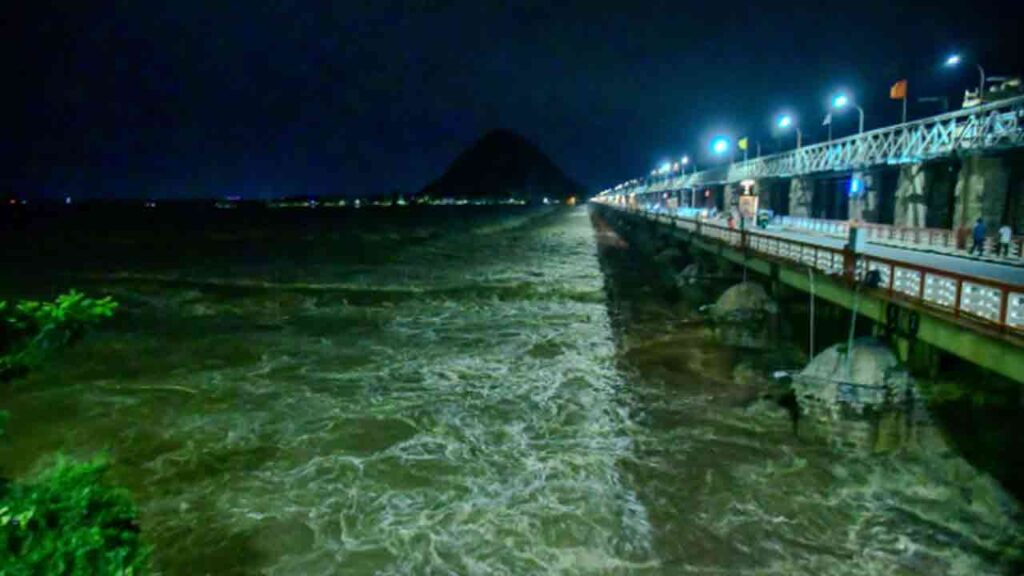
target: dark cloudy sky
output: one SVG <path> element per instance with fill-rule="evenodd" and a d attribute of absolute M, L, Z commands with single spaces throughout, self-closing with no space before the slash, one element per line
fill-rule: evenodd
<path fill-rule="evenodd" d="M 392 190 L 415 191 L 438 175 L 460 150 L 489 129 L 504 126 L 532 139 L 572 176 L 593 189 L 645 172 L 664 158 L 688 152 L 702 156 L 709 136 L 719 130 L 771 144 L 770 117 L 787 106 L 800 114 L 809 140 L 822 138 L 820 123 L 830 90 L 848 86 L 866 109 L 869 128 L 898 118 L 898 104 L 886 100 L 890 82 L 909 76 L 912 97 L 959 91 L 977 82 L 975 70 L 945 71 L 937 64 L 953 48 L 981 61 L 990 75 L 1024 72 L 1023 2 L 978 0 L 750 3 L 736 2 L 429 1 L 213 1 L 54 2 L 34 0 L 7 7 L 3 25 L 7 120 L 3 148 L 3 194 L 162 197 L 323 193 L 369 194 Z M 837 135 L 856 128 L 855 114 L 838 119 Z"/>

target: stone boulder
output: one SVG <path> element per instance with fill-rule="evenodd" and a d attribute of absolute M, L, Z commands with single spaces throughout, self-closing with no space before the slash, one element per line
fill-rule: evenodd
<path fill-rule="evenodd" d="M 831 413 L 844 408 L 860 413 L 868 408 L 875 409 L 902 408 L 913 393 L 912 380 L 895 354 L 888 345 L 874 338 L 862 338 L 854 341 L 852 353 L 847 357 L 847 343 L 836 344 L 818 354 L 794 379 L 794 389 L 802 406 L 827 408 Z"/>
<path fill-rule="evenodd" d="M 777 306 L 761 285 L 754 282 L 742 282 L 727 289 L 709 309 L 710 317 L 717 322 L 740 322 L 755 319 L 761 319 L 770 314 L 777 313 Z"/>
<path fill-rule="evenodd" d="M 658 252 L 654 259 L 656 265 L 674 268 L 676 263 L 682 259 L 682 253 L 677 247 L 668 247 Z"/>
<path fill-rule="evenodd" d="M 867 448 L 871 452 L 887 451 L 905 446 L 919 434 L 918 428 L 928 420 L 923 404 L 917 396 L 911 378 L 889 346 L 874 338 L 863 338 L 854 341 L 851 354 L 847 358 L 846 343 L 836 344 L 816 355 L 804 370 L 794 376 L 792 386 L 801 414 L 808 417 L 800 427 L 812 435 L 821 435 L 830 445 L 847 449 Z"/>
<path fill-rule="evenodd" d="M 676 285 L 680 287 L 689 286 L 698 282 L 703 272 L 699 264 L 697 263 L 691 263 L 684 267 L 682 271 L 675 277 Z"/>
<path fill-rule="evenodd" d="M 899 360 L 889 346 L 874 338 L 862 338 L 853 341 L 853 351 L 847 362 L 846 343 L 836 344 L 816 355 L 800 374 L 806 377 L 835 380 L 841 380 L 863 386 L 882 386 L 893 372 L 901 370 Z"/>

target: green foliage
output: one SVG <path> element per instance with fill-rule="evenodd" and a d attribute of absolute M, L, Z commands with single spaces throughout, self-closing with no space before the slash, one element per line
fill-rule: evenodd
<path fill-rule="evenodd" d="M 13 482 L 0 476 L 0 576 L 57 575 L 131 575 L 145 573 L 149 549 L 140 542 L 136 509 L 125 492 L 106 483 L 103 478 L 107 468 L 102 460 L 78 463 L 60 459 L 46 473 L 26 483 Z M 0 301 L 0 381 L 16 376 L 44 360 L 49 353 L 77 341 L 87 328 L 112 315 L 118 304 L 110 298 L 92 299 L 77 291 L 71 291 L 52 302 L 22 301 L 15 303 Z M 7 414 L 0 411 L 0 438 L 4 436 Z"/>
<path fill-rule="evenodd" d="M 101 459 L 81 464 L 61 459 L 43 475 L 28 483 L 0 483 L 0 574 L 13 576 L 32 575 L 131 575 L 145 573 L 148 550 L 140 541 L 135 507 L 124 492 L 107 484 L 103 479 L 107 466 Z"/>
<path fill-rule="evenodd" d="M 59 296 L 54 302 L 22 301 L 15 303 L 0 301 L 0 380 L 17 376 L 43 361 L 50 352 L 75 342 L 82 336 L 87 328 L 112 315 L 118 304 L 109 297 L 98 299 L 88 298 L 82 293 L 73 290 Z"/>

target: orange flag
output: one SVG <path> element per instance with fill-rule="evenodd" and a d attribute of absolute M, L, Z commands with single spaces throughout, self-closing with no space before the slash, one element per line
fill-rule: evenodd
<path fill-rule="evenodd" d="M 898 100 L 901 99 L 906 99 L 907 95 L 907 81 L 908 80 L 904 79 L 897 82 L 891 86 L 890 91 L 890 98 Z"/>

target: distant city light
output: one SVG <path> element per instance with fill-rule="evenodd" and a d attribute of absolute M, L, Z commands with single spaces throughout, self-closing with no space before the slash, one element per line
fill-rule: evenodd
<path fill-rule="evenodd" d="M 838 109 L 847 106 L 849 103 L 849 98 L 844 94 L 840 94 L 835 97 L 833 101 L 833 107 Z"/>
<path fill-rule="evenodd" d="M 956 66 L 960 64 L 962 60 L 960 55 L 956 54 L 948 56 L 945 62 L 945 66 Z"/>
<path fill-rule="evenodd" d="M 793 118 L 789 115 L 782 115 L 778 120 L 778 126 L 781 128 L 786 128 L 790 127 L 793 123 Z"/>
<path fill-rule="evenodd" d="M 712 145 L 712 149 L 715 154 L 722 154 L 729 150 L 729 140 L 723 137 L 720 137 L 713 140 Z"/>

